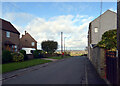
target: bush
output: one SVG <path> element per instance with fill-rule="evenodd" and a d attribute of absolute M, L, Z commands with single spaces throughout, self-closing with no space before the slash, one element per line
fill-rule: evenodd
<path fill-rule="evenodd" d="M 24 59 L 24 55 L 21 53 L 12 53 L 13 59 L 13 61 L 17 62 L 25 60 Z"/>
<path fill-rule="evenodd" d="M 13 61 L 12 60 L 12 56 L 10 51 L 4 50 L 2 52 L 2 62 L 5 63 Z"/>
<path fill-rule="evenodd" d="M 66 56 L 70 56 L 70 52 L 64 52 L 65 57 Z"/>
<path fill-rule="evenodd" d="M 20 54 L 21 52 L 24 56 L 24 60 L 28 60 L 28 58 L 25 50 L 20 50 Z"/>
<path fill-rule="evenodd" d="M 102 40 L 97 44 L 97 46 L 102 47 L 108 50 L 116 51 L 117 47 L 117 29 L 113 30 L 106 31 L 102 36 Z"/>
<path fill-rule="evenodd" d="M 37 50 L 33 51 L 33 54 L 34 58 L 43 58 L 45 53 L 44 51 L 40 50 Z"/>
<path fill-rule="evenodd" d="M 52 41 L 48 40 L 49 41 L 44 41 L 41 43 L 42 49 L 48 53 L 52 54 L 53 53 L 57 50 L 58 46 L 58 43 L 56 41 Z"/>

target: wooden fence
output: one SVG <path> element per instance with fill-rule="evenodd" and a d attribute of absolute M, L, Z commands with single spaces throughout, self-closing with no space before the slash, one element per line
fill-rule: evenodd
<path fill-rule="evenodd" d="M 112 84 L 116 84 L 117 82 L 117 63 L 116 52 L 114 51 L 106 51 L 106 77 L 108 81 Z"/>

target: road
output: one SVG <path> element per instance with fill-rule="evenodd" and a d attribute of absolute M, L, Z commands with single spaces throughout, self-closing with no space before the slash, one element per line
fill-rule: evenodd
<path fill-rule="evenodd" d="M 89 60 L 88 61 L 87 57 L 82 57 L 78 56 L 80 57 L 74 57 L 68 58 L 62 61 L 57 62 L 53 62 L 48 65 L 48 66 L 40 68 L 37 70 L 32 71 L 24 74 L 20 76 L 3 81 L 3 84 L 105 84 L 105 83 L 99 76 L 92 65 L 91 64 Z"/>

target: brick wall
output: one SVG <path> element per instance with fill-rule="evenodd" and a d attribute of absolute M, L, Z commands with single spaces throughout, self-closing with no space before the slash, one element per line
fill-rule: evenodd
<path fill-rule="evenodd" d="M 23 34 L 22 37 L 20 40 L 20 46 L 21 50 L 23 48 L 33 48 L 37 49 L 37 43 L 27 32 L 24 36 Z M 35 44 L 35 46 L 31 46 L 33 45 L 30 43 L 34 42 Z"/>
<path fill-rule="evenodd" d="M 18 50 L 19 48 L 19 44 L 20 42 L 19 35 L 15 33 L 11 32 L 10 33 L 10 38 L 7 38 L 6 35 L 6 31 L 2 30 L 2 48 L 5 50 L 6 49 L 4 44 L 6 40 L 7 41 L 10 41 L 16 45 L 17 45 Z"/>

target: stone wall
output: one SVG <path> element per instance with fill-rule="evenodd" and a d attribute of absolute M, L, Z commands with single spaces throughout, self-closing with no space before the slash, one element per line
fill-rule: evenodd
<path fill-rule="evenodd" d="M 105 59 L 106 61 L 105 57 L 106 59 L 105 54 L 105 50 L 103 48 L 95 47 L 96 48 L 92 48 L 91 51 L 91 61 L 96 69 L 97 69 L 98 72 L 102 78 L 105 78 L 105 66 L 106 68 Z"/>

